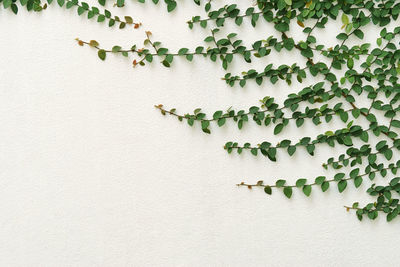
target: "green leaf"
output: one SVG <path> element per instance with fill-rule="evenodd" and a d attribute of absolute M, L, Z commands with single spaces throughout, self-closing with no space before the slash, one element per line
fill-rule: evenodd
<path fill-rule="evenodd" d="M 368 214 L 368 218 L 372 220 L 376 219 L 378 215 L 378 212 L 375 210 L 371 211 L 369 211 Z"/>
<path fill-rule="evenodd" d="M 13 0 L 3 0 L 3 5 L 4 9 L 6 9 L 10 7 L 13 2 L 11 1 Z"/>
<path fill-rule="evenodd" d="M 344 13 L 343 12 L 341 19 L 344 25 L 345 25 L 349 24 L 349 20 L 348 16 Z"/>
<path fill-rule="evenodd" d="M 307 181 L 306 179 L 298 179 L 296 182 L 296 187 L 301 187 L 305 185 Z"/>
<path fill-rule="evenodd" d="M 392 123 L 391 124 L 393 127 L 400 128 L 400 121 L 398 120 L 392 120 Z"/>
<path fill-rule="evenodd" d="M 328 73 L 326 76 L 326 79 L 331 82 L 333 82 L 337 80 L 336 76 L 332 73 Z"/>
<path fill-rule="evenodd" d="M 274 129 L 274 135 L 275 135 L 279 134 L 282 130 L 284 126 L 281 122 L 279 125 L 278 123 Z"/>
<path fill-rule="evenodd" d="M 303 118 L 299 118 L 297 119 L 296 120 L 296 125 L 297 127 L 301 127 L 303 125 L 304 121 L 304 119 Z"/>
<path fill-rule="evenodd" d="M 101 49 L 98 51 L 98 57 L 102 60 L 104 61 L 106 57 L 106 53 L 105 50 Z"/>
<path fill-rule="evenodd" d="M 334 180 L 337 181 L 339 181 L 345 177 L 345 174 L 343 173 L 338 173 L 334 176 Z"/>
<path fill-rule="evenodd" d="M 387 221 L 389 222 L 391 221 L 398 216 L 399 212 L 399 211 L 397 208 L 395 209 L 391 212 L 387 214 Z"/>
<path fill-rule="evenodd" d="M 203 131 L 206 130 L 208 130 L 208 128 L 210 124 L 210 122 L 206 120 L 202 120 L 201 122 L 201 126 Z M 209 133 L 209 131 L 206 131 L 206 133 Z"/>
<path fill-rule="evenodd" d="M 368 162 L 371 164 L 375 163 L 376 159 L 377 159 L 377 155 L 375 154 L 370 154 L 368 157 Z"/>
<path fill-rule="evenodd" d="M 188 61 L 192 61 L 193 57 L 193 54 L 188 54 L 187 56 L 186 54 L 186 58 Z"/>
<path fill-rule="evenodd" d="M 215 39 L 214 38 L 213 36 L 209 36 L 205 38 L 204 41 L 207 42 L 211 42 Z"/>
<path fill-rule="evenodd" d="M 359 39 L 363 39 L 364 38 L 364 34 L 360 29 L 356 29 L 354 32 L 354 33 Z"/>
<path fill-rule="evenodd" d="M 286 6 L 286 2 L 283 0 L 278 0 L 277 2 L 277 6 L 279 10 L 283 10 Z"/>
<path fill-rule="evenodd" d="M 15 4 L 11 4 L 11 9 L 14 14 L 17 14 L 18 12 L 18 6 Z"/>
<path fill-rule="evenodd" d="M 289 146 L 287 149 L 289 155 L 291 156 L 295 153 L 296 149 L 296 146 Z"/>
<path fill-rule="evenodd" d="M 286 181 L 286 180 L 279 179 L 281 180 L 277 180 L 276 183 L 276 187 L 283 187 L 285 185 Z"/>
<path fill-rule="evenodd" d="M 326 131 L 325 134 L 327 136 L 332 136 L 335 134 L 331 131 Z"/>
<path fill-rule="evenodd" d="M 170 63 L 166 60 L 163 60 L 161 63 L 166 67 L 170 67 Z"/>
<path fill-rule="evenodd" d="M 322 183 L 321 186 L 322 191 L 324 192 L 328 190 L 330 185 L 329 182 L 326 181 Z"/>
<path fill-rule="evenodd" d="M 326 177 L 324 176 L 320 176 L 315 179 L 315 183 L 318 185 L 323 185 L 321 184 L 325 181 Z"/>
<path fill-rule="evenodd" d="M 273 194 L 272 193 L 272 190 L 270 186 L 265 186 L 264 188 L 264 192 L 269 195 Z"/>
<path fill-rule="evenodd" d="M 242 129 L 243 125 L 243 120 L 240 119 L 238 122 L 238 128 L 241 129 Z"/>
<path fill-rule="evenodd" d="M 339 181 L 338 185 L 338 189 L 341 194 L 346 188 L 347 186 L 347 182 L 346 180 L 343 180 Z"/>
<path fill-rule="evenodd" d="M 358 177 L 359 172 L 359 168 L 355 168 L 357 169 L 353 169 L 350 173 L 350 178 L 354 179 L 357 175 Z"/>
<path fill-rule="evenodd" d="M 350 69 L 352 69 L 354 65 L 354 60 L 351 58 L 349 58 L 347 62 L 347 67 Z"/>
<path fill-rule="evenodd" d="M 397 178 L 393 178 L 390 182 L 390 186 L 396 186 L 400 181 L 400 177 L 395 177 Z"/>
<path fill-rule="evenodd" d="M 176 8 L 177 4 L 175 1 L 172 1 L 168 3 L 167 7 L 167 11 L 170 12 L 174 10 Z"/>
<path fill-rule="evenodd" d="M 218 119 L 217 123 L 219 127 L 223 126 L 225 124 L 226 120 L 225 118 L 222 118 Z"/>
<path fill-rule="evenodd" d="M 82 7 L 78 7 L 77 11 L 78 15 L 82 15 L 86 10 Z"/>
<path fill-rule="evenodd" d="M 387 149 L 384 153 L 385 158 L 388 160 L 390 160 L 391 159 L 393 155 L 393 151 L 391 149 Z"/>
<path fill-rule="evenodd" d="M 303 192 L 307 197 L 310 196 L 312 190 L 312 186 L 310 185 L 304 185 L 302 190 Z"/>
<path fill-rule="evenodd" d="M 348 118 L 348 113 L 346 112 L 341 112 L 340 114 L 340 118 L 343 122 L 347 122 Z"/>
<path fill-rule="evenodd" d="M 223 111 L 216 111 L 213 115 L 213 119 L 216 120 L 220 118 L 223 114 Z"/>
<path fill-rule="evenodd" d="M 292 195 L 292 188 L 290 187 L 284 187 L 283 191 L 285 196 L 290 199 Z"/>
<path fill-rule="evenodd" d="M 100 14 L 97 18 L 97 22 L 101 22 L 105 21 L 105 15 Z"/>
<path fill-rule="evenodd" d="M 365 142 L 368 142 L 369 138 L 369 136 L 367 132 L 365 131 L 363 132 L 362 133 L 360 137 L 361 140 Z"/>
<path fill-rule="evenodd" d="M 186 48 L 182 48 L 178 51 L 178 55 L 185 55 L 189 50 Z"/>
<path fill-rule="evenodd" d="M 173 59 L 173 55 L 171 54 L 167 54 L 169 55 L 166 55 L 165 59 L 168 63 L 172 63 Z"/>
<path fill-rule="evenodd" d="M 150 54 L 147 54 L 145 57 L 145 58 L 148 62 L 152 62 L 153 58 L 154 57 Z"/>
<path fill-rule="evenodd" d="M 242 24 L 243 18 L 244 17 L 236 17 L 235 22 L 236 25 L 240 26 Z"/>
<path fill-rule="evenodd" d="M 344 33 L 341 33 L 335 37 L 340 40 L 344 40 L 348 39 L 348 35 Z"/>
<path fill-rule="evenodd" d="M 314 55 L 312 50 L 308 47 L 305 49 L 301 50 L 301 55 L 302 55 L 307 58 L 312 58 Z"/>
<path fill-rule="evenodd" d="M 167 53 L 168 51 L 168 49 L 166 48 L 159 48 L 157 52 L 158 55 L 161 56 Z"/>
<path fill-rule="evenodd" d="M 276 161 L 276 148 L 274 147 L 270 147 L 267 151 L 267 155 L 270 160 L 272 161 Z"/>
<path fill-rule="evenodd" d="M 289 39 L 285 39 L 284 42 L 284 46 L 288 51 L 289 49 L 289 51 L 293 49 L 295 45 L 293 38 L 287 38 Z M 266 51 L 265 47 L 264 50 Z"/>
<path fill-rule="evenodd" d="M 112 52 L 116 53 L 120 51 L 121 49 L 121 47 L 119 46 L 115 46 L 112 48 Z"/>
<path fill-rule="evenodd" d="M 362 184 L 363 180 L 364 179 L 360 176 L 356 177 L 354 180 L 354 184 L 357 189 L 361 184 Z"/>
<path fill-rule="evenodd" d="M 306 147 L 307 152 L 311 155 L 313 156 L 314 155 L 315 145 L 313 144 L 308 144 Z"/>
<path fill-rule="evenodd" d="M 276 26 L 274 26 L 277 31 L 281 32 L 285 32 L 289 30 L 289 25 L 287 23 L 283 22 L 279 23 L 274 25 Z"/>
<path fill-rule="evenodd" d="M 124 18 L 126 23 L 131 24 L 133 24 L 133 20 L 132 17 L 128 16 L 125 16 Z"/>

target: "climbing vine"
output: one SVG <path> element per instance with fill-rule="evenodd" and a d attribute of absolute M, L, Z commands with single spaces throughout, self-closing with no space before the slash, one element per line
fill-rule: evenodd
<path fill-rule="evenodd" d="M 308 120 L 317 126 L 335 119 L 345 122 L 345 127 L 325 132 L 313 137 L 304 136 L 299 140 L 282 140 L 275 144 L 267 140 L 261 140 L 259 144 L 240 143 L 233 141 L 226 142 L 224 149 L 229 153 L 247 153 L 251 155 L 264 157 L 273 162 L 278 160 L 278 150 L 286 151 L 290 157 L 299 150 L 305 150 L 311 157 L 321 145 L 346 147 L 346 152 L 336 157 L 331 157 L 322 162 L 321 175 L 316 177 L 299 178 L 292 184 L 281 178 L 272 182 L 258 179 L 254 182 L 239 182 L 238 187 L 260 188 L 269 196 L 275 191 L 281 191 L 290 199 L 296 190 L 309 197 L 318 187 L 324 192 L 335 186 L 340 194 L 351 184 L 358 189 L 365 180 L 373 181 L 366 192 L 374 201 L 362 205 L 357 202 L 345 207 L 348 211 L 353 210 L 360 221 L 365 216 L 373 220 L 383 213 L 389 222 L 399 215 L 400 177 L 396 176 L 400 164 L 395 155 L 400 149 L 400 139 L 398 132 L 400 125 L 399 112 L 400 86 L 398 76 L 400 72 L 399 27 L 392 27 L 390 23 L 398 19 L 400 12 L 400 1 L 390 0 L 266 0 L 249 1 L 248 8 L 242 10 L 235 3 L 214 9 L 217 2 L 194 0 L 195 5 L 203 6 L 207 16 L 194 16 L 187 22 L 189 29 L 201 27 L 209 30 L 210 34 L 203 40 L 204 44 L 193 48 L 167 48 L 159 41 L 154 39 L 151 31 L 146 31 L 143 41 L 125 48 L 119 45 L 108 48 L 102 47 L 97 40 L 77 40 L 79 45 L 91 47 L 96 50 L 99 58 L 105 61 L 109 52 L 131 58 L 133 66 L 144 66 L 158 62 L 169 68 L 174 62 L 174 58 L 181 57 L 191 62 L 200 56 L 219 63 L 226 72 L 234 58 L 242 59 L 244 65 L 251 65 L 254 58 L 265 58 L 265 68 L 256 70 L 248 67 L 240 74 L 227 72 L 221 79 L 230 86 L 244 87 L 253 80 L 257 86 L 269 87 L 281 81 L 290 86 L 294 83 L 306 84 L 300 91 L 290 93 L 282 102 L 272 96 L 266 96 L 256 105 L 244 110 L 218 110 L 208 115 L 198 108 L 192 113 L 182 114 L 161 105 L 154 106 L 164 115 L 170 115 L 192 126 L 197 123 L 204 133 L 211 134 L 212 124 L 222 128 L 228 121 L 233 121 L 240 130 L 252 121 L 261 127 L 272 127 L 274 135 L 279 135 L 291 123 L 300 129 Z M 220 29 L 233 23 L 239 26 L 248 22 L 254 27 L 265 22 L 274 26 L 275 33 L 259 39 L 247 47 L 238 33 L 221 34 Z M 97 21 L 109 20 L 109 26 L 117 23 L 121 26 L 131 24 L 137 29 L 141 24 L 128 17 L 123 21 L 106 10 L 104 14 L 83 2 L 58 0 L 58 4 L 68 8 L 76 6 L 79 14 L 87 12 L 88 18 L 97 16 Z M 315 29 L 324 29 L 330 20 L 343 25 L 336 36 L 337 44 L 329 47 L 315 34 Z M 269 56 L 272 51 L 283 53 L 294 50 L 305 60 L 291 65 L 270 63 Z M 37 12 L 46 8 L 38 0 L 24 0 L 19 4 Z M 376 35 L 376 43 L 365 42 L 365 27 L 372 23 L 377 31 L 369 31 L 367 35 Z M 8 8 L 17 13 L 17 2 L 13 0 L 0 0 Z M 172 0 L 164 0 L 168 12 L 173 11 L 178 4 Z M 303 31 L 303 38 L 297 39 L 290 34 L 296 31 Z M 337 173 L 331 177 L 323 174 L 330 168 Z M 122 7 L 126 4 L 124 0 L 117 0 L 116 7 Z M 310 84 L 306 79 L 313 78 L 316 82 Z M 100 5 L 105 6 L 105 0 L 99 0 Z M 151 0 L 157 5 L 159 0 Z M 363 107 L 367 99 L 370 103 Z M 355 45 L 348 45 L 349 40 Z"/>

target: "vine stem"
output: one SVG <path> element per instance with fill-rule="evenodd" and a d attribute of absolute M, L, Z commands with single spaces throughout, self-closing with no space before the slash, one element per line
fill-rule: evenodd
<path fill-rule="evenodd" d="M 242 182 L 238 184 L 236 184 L 238 187 L 245 186 L 249 188 L 250 189 L 252 189 L 252 187 L 261 187 L 265 188 L 266 187 L 275 188 L 288 187 L 295 188 L 298 186 L 294 185 L 287 185 L 282 186 L 272 185 L 265 185 L 259 181 L 258 183 L 254 184 L 248 184 L 244 182 Z M 332 179 L 328 180 L 324 180 L 324 182 L 326 182 L 330 183 L 336 181 L 336 182 L 343 181 L 353 180 L 354 178 L 349 177 L 347 178 L 346 178 L 338 180 Z M 379 170 L 371 171 L 372 172 L 362 174 L 357 176 L 357 177 L 361 177 L 371 174 L 369 173 L 374 173 L 379 172 L 383 170 L 387 170 L 391 168 L 390 167 L 386 167 Z M 311 186 L 320 185 L 314 182 L 315 183 L 307 184 L 307 185 Z"/>
<path fill-rule="evenodd" d="M 185 119 L 187 120 L 192 118 L 193 117 L 189 117 L 186 115 L 180 115 L 174 112 L 164 109 L 162 104 L 158 104 L 160 105 L 155 105 L 154 107 L 160 110 L 163 114 L 163 115 L 167 114 L 180 118 Z M 239 114 L 233 115 L 223 116 L 217 119 L 197 119 L 193 118 L 194 119 L 197 121 L 207 121 L 209 122 L 216 121 L 223 118 L 227 119 L 232 118 L 236 118 L 240 117 L 244 115 L 252 115 L 255 113 L 248 112 L 238 115 Z M 275 119 L 280 119 L 285 120 L 283 119 L 291 120 L 301 118 L 306 118 L 307 116 L 294 118 L 293 116 L 291 117 L 284 117 L 268 116 L 268 118 Z M 327 115 L 334 115 L 337 113 L 335 112 L 330 112 L 332 113 L 322 114 L 318 114 L 313 117 L 321 117 Z M 258 113 L 266 113 L 271 111 L 269 110 L 263 110 L 261 111 L 256 112 Z M 351 109 L 347 109 L 349 110 L 344 110 L 343 112 L 347 113 L 353 110 Z M 279 109 L 275 109 L 274 111 L 279 110 L 285 108 L 283 107 Z M 195 116 L 193 115 L 188 115 L 191 116 Z"/>
<path fill-rule="evenodd" d="M 77 41 L 79 45 L 88 45 L 98 50 L 102 50 L 107 53 L 114 53 L 112 50 L 108 49 L 104 49 L 98 46 L 91 46 L 89 42 L 81 40 L 78 38 L 74 39 Z M 165 55 L 179 56 L 196 55 L 201 55 L 205 56 L 209 54 L 207 52 L 203 52 L 197 53 L 198 52 L 188 53 L 189 52 L 181 54 L 177 53 L 166 53 Z M 123 53 L 121 52 L 141 54 L 143 49 L 123 49 L 125 50 L 120 50 L 116 53 Z M 219 52 L 214 54 L 225 55 L 233 55 L 238 53 L 232 52 L 224 52 L 226 53 Z M 156 53 L 147 53 L 146 55 L 158 56 L 158 54 Z M 249 49 L 244 51 L 245 52 L 253 52 L 257 50 L 253 49 Z"/>
<path fill-rule="evenodd" d="M 345 207 L 347 211 L 354 210 L 362 210 L 362 208 L 361 208 L 356 207 L 358 208 L 354 207 L 347 206 L 345 204 L 344 209 Z"/>
<path fill-rule="evenodd" d="M 250 147 L 240 146 L 232 146 L 228 148 L 237 149 L 249 149 L 247 150 L 256 149 L 260 150 L 263 148 L 259 147 L 254 147 L 248 146 Z M 306 144 L 302 144 L 298 143 L 292 145 L 295 146 L 306 146 L 310 144 L 314 144 L 313 145 L 317 144 L 321 144 L 325 143 L 320 141 L 316 138 L 310 143 Z M 278 142 L 278 145 L 274 146 L 267 147 L 270 148 L 287 148 L 285 147 L 280 147 Z M 369 128 L 365 130 L 363 131 L 365 132 L 371 131 L 371 128 Z M 336 136 L 338 135 L 332 135 L 328 137 Z"/>

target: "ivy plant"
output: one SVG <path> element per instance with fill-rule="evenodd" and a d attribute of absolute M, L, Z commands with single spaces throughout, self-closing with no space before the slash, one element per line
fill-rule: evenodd
<path fill-rule="evenodd" d="M 291 93 L 284 99 L 277 99 L 270 95 L 266 96 L 255 105 L 245 110 L 217 110 L 211 114 L 206 114 L 199 108 L 190 113 L 182 114 L 161 104 L 154 106 L 164 115 L 170 115 L 191 126 L 198 123 L 203 133 L 210 134 L 213 124 L 221 128 L 230 120 L 241 130 L 249 123 L 255 123 L 261 127 L 272 127 L 274 135 L 279 135 L 291 124 L 299 128 L 309 121 L 317 126 L 335 120 L 343 122 L 344 127 L 324 132 L 312 137 L 305 136 L 297 140 L 284 139 L 277 143 L 262 139 L 259 144 L 239 143 L 235 141 L 225 142 L 224 149 L 229 153 L 248 153 L 256 157 L 264 157 L 273 163 L 279 160 L 278 151 L 285 151 L 290 157 L 300 149 L 312 156 L 323 145 L 344 147 L 345 152 L 336 157 L 331 157 L 322 162 L 321 173 L 316 177 L 298 177 L 294 183 L 290 183 L 284 178 L 277 178 L 273 181 L 255 178 L 255 182 L 239 182 L 238 187 L 259 188 L 267 195 L 280 190 L 288 199 L 298 192 L 308 197 L 315 190 L 335 190 L 342 194 L 351 184 L 358 189 L 367 179 L 371 183 L 366 192 L 373 200 L 362 205 L 357 202 L 344 207 L 349 211 L 353 209 L 359 221 L 366 217 L 372 220 L 384 213 L 388 222 L 399 216 L 400 178 L 397 174 L 400 164 L 396 157 L 400 148 L 400 119 L 397 114 L 400 110 L 400 86 L 398 76 L 400 72 L 399 27 L 390 27 L 389 23 L 397 20 L 400 13 L 400 2 L 392 0 L 265 0 L 249 1 L 248 8 L 241 9 L 235 3 L 215 8 L 211 1 L 194 0 L 195 4 L 204 8 L 207 17 L 194 16 L 187 21 L 189 29 L 200 27 L 208 29 L 210 34 L 198 46 L 190 48 L 181 47 L 173 49 L 163 46 L 162 42 L 154 39 L 151 32 L 147 31 L 143 42 L 123 47 L 117 44 L 109 48 L 102 47 L 97 40 L 77 40 L 79 45 L 92 47 L 103 62 L 109 53 L 133 57 L 132 63 L 134 67 L 158 62 L 169 68 L 177 57 L 185 58 L 189 64 L 199 56 L 220 64 L 226 72 L 222 80 L 230 86 L 246 87 L 252 81 L 258 86 L 270 88 L 278 83 L 286 83 L 289 87 L 294 83 L 305 84 L 300 91 Z M 238 33 L 222 34 L 220 29 L 229 24 L 241 25 L 249 22 L 253 27 L 265 23 L 273 25 L 275 33 L 268 36 L 263 36 L 251 44 L 246 46 Z M 123 24 L 133 24 L 133 20 L 126 17 L 124 22 L 108 13 L 100 15 L 99 11 L 75 0 L 69 1 L 59 0 L 58 5 L 78 6 L 78 14 L 86 12 L 92 17 L 97 16 L 97 21 L 106 19 Z M 329 21 L 335 21 L 341 25 L 336 36 L 336 45 L 328 47 L 315 33 L 315 29 L 324 29 Z M 272 51 L 280 53 L 295 51 L 304 59 L 302 63 L 288 64 L 273 64 L 268 58 Z M 245 70 L 238 74 L 227 72 L 234 58 L 242 59 Z M 19 4 L 38 11 L 44 8 L 38 0 L 24 0 Z M 374 43 L 365 42 L 365 27 L 371 23 L 379 31 L 367 33 L 376 37 Z M 261 69 L 251 68 L 253 58 L 265 58 L 265 67 Z M 10 8 L 16 13 L 17 2 L 12 0 L 0 0 L 6 8 Z M 164 0 L 168 12 L 173 11 L 178 4 L 173 0 Z M 301 31 L 304 35 L 301 39 L 292 37 L 293 31 Z M 125 0 L 116 0 L 118 8 L 125 5 Z M 336 173 L 331 177 L 326 175 L 328 168 Z M 105 6 L 105 0 L 98 0 L 99 4 Z M 306 79 L 311 77 L 314 82 L 310 84 Z M 155 5 L 159 0 L 152 0 Z M 349 45 L 349 40 L 355 45 Z"/>

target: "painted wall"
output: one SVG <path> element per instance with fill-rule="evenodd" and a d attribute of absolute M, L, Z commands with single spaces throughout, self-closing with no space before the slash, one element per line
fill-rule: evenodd
<path fill-rule="evenodd" d="M 104 48 L 117 44 L 128 48 L 135 43 L 142 44 L 145 29 L 151 31 L 154 38 L 173 50 L 183 47 L 197 47 L 210 32 L 199 27 L 189 30 L 185 22 L 194 15 L 205 13 L 190 1 L 181 2 L 172 14 L 167 13 L 164 5 L 158 6 L 127 1 L 125 9 L 108 8 L 118 15 L 130 15 L 144 23 L 140 30 L 118 30 L 78 17 L 75 10 L 66 10 L 53 5 L 40 15 L 22 10 L 17 17 L 9 11 L 0 11 L 0 234 L 0 266 L 396 266 L 398 260 L 399 220 L 389 223 L 382 217 L 373 222 L 366 220 L 360 223 L 353 213 L 347 213 L 343 207 L 357 201 L 365 204 L 371 200 L 365 193 L 367 182 L 357 191 L 352 185 L 341 195 L 335 187 L 323 194 L 315 188 L 310 199 L 296 191 L 290 201 L 276 191 L 271 197 L 256 189 L 237 188 L 235 184 L 242 181 L 255 182 L 261 179 L 269 183 L 283 177 L 292 182 L 298 178 L 332 174 L 320 166 L 328 158 L 344 152 L 346 148 L 319 146 L 313 158 L 302 150 L 291 158 L 284 152 L 278 152 L 279 162 L 273 163 L 262 157 L 254 157 L 249 153 L 228 155 L 222 147 L 228 141 L 260 143 L 265 140 L 273 142 L 288 138 L 295 140 L 303 136 L 313 137 L 328 130 L 344 127 L 338 120 L 316 127 L 309 123 L 298 130 L 293 124 L 278 136 L 272 136 L 273 129 L 249 123 L 240 132 L 232 122 L 222 128 L 212 127 L 212 135 L 202 133 L 199 126 L 192 128 L 171 117 L 164 117 L 153 107 L 157 103 L 182 113 L 191 112 L 198 107 L 209 113 L 232 106 L 237 109 L 258 105 L 258 100 L 268 95 L 281 99 L 301 87 L 297 83 L 289 87 L 281 82 L 274 86 L 266 81 L 261 88 L 251 81 L 245 88 L 227 86 L 221 79 L 225 73 L 220 65 L 198 57 L 192 65 L 178 58 L 169 70 L 158 64 L 132 69 L 132 59 L 109 55 L 106 62 L 100 62 L 94 49 L 77 46 L 75 37 L 87 40 L 96 39 Z M 271 62 L 305 65 L 304 60 L 294 51 L 254 61 L 252 66 L 239 59 L 227 70 L 235 74 L 253 68 L 261 70 Z M 230 26 L 226 32 L 239 32 L 246 43 L 277 33 L 271 26 L 261 24 L 254 30 L 246 20 L 242 27 Z M 318 31 L 324 44 L 334 44 L 340 24 L 330 24 L 328 30 Z M 371 27 L 366 38 L 372 42 L 379 33 Z M 293 35 L 300 41 L 303 33 L 297 32 Z M 378 178 L 377 183 L 384 183 L 387 179 Z"/>

